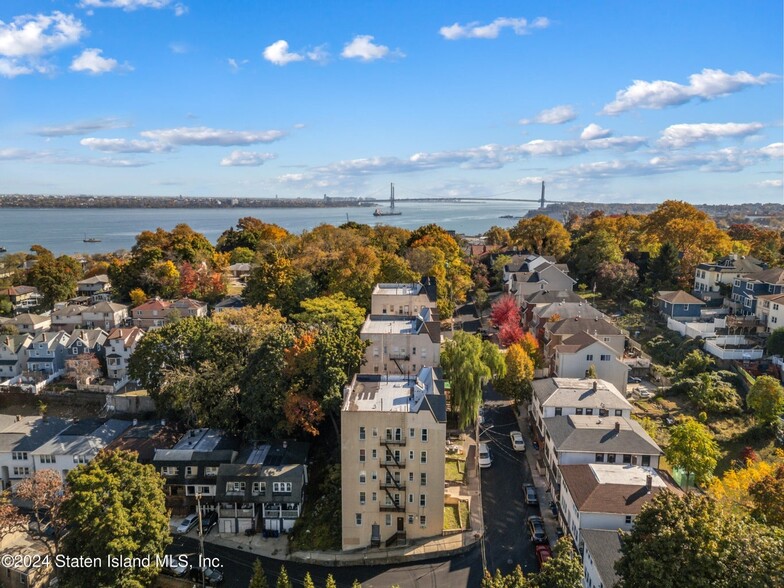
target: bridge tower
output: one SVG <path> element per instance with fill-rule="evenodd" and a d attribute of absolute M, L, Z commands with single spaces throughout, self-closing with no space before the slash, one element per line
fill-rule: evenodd
<path fill-rule="evenodd" d="M 545 200 L 545 183 L 546 182 L 542 181 L 541 193 L 540 202 L 540 209 L 544 209 L 546 207 Z"/>

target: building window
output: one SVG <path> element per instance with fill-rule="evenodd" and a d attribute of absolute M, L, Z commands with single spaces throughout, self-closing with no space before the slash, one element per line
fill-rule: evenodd
<path fill-rule="evenodd" d="M 252 491 L 253 495 L 260 495 L 266 493 L 266 482 L 253 482 Z"/>
<path fill-rule="evenodd" d="M 631 464 L 631 462 L 632 456 L 629 454 L 624 454 L 623 457 L 623 463 L 626 464 Z"/>
<path fill-rule="evenodd" d="M 421 451 L 420 458 L 420 463 L 425 464 L 427 463 L 427 451 Z"/>
<path fill-rule="evenodd" d="M 371 478 L 373 481 L 377 480 L 377 472 L 375 471 L 374 470 L 371 474 Z"/>
<path fill-rule="evenodd" d="M 290 494 L 292 491 L 292 482 L 273 482 L 273 493 L 286 494 Z"/>
<path fill-rule="evenodd" d="M 585 414 L 588 415 L 593 415 L 593 410 L 592 408 L 588 408 L 585 410 Z"/>
<path fill-rule="evenodd" d="M 371 497 L 371 499 L 373 502 L 377 501 L 377 494 L 376 492 L 372 492 Z"/>
<path fill-rule="evenodd" d="M 359 440 L 365 440 L 366 436 L 366 430 L 364 426 L 360 426 L 359 429 Z"/>
<path fill-rule="evenodd" d="M 562 414 L 562 407 L 556 407 L 555 410 L 555 416 L 561 416 Z"/>
<path fill-rule="evenodd" d="M 421 441 L 423 442 L 427 442 L 428 440 L 428 429 L 424 428 L 421 431 Z"/>
<path fill-rule="evenodd" d="M 376 449 L 372 449 L 372 458 L 373 460 L 377 459 L 377 451 Z"/>
<path fill-rule="evenodd" d="M 604 461 L 604 454 L 602 453 L 596 453 L 595 457 L 595 461 L 598 463 L 603 463 Z"/>
<path fill-rule="evenodd" d="M 413 504 L 414 495 L 411 492 L 408 496 L 408 502 L 411 504 Z"/>
<path fill-rule="evenodd" d="M 409 452 L 409 460 L 413 460 L 414 458 L 414 452 L 415 451 L 411 450 Z"/>
<path fill-rule="evenodd" d="M 245 482 L 227 482 L 226 489 L 227 494 L 235 494 L 244 493 L 245 489 Z"/>
<path fill-rule="evenodd" d="M 408 515 L 408 524 L 413 524 L 414 522 L 414 515 Z"/>
<path fill-rule="evenodd" d="M 650 467 L 650 462 L 651 460 L 649 455 L 643 455 L 641 460 L 642 466 L 646 467 Z"/>
<path fill-rule="evenodd" d="M 27 460 L 28 458 L 28 453 L 26 452 L 12 452 L 12 460 Z"/>
<path fill-rule="evenodd" d="M 360 513 L 356 513 L 355 515 L 355 519 L 356 525 L 361 526 L 362 524 L 362 514 Z"/>
<path fill-rule="evenodd" d="M 185 477 L 188 478 L 194 477 L 198 474 L 198 470 L 197 466 L 186 466 L 185 469 Z"/>
<path fill-rule="evenodd" d="M 427 473 L 424 472 L 420 474 L 420 485 L 425 486 L 427 485 Z"/>
<path fill-rule="evenodd" d="M 599 409 L 599 416 L 602 417 L 608 417 L 609 415 L 609 411 L 606 409 Z"/>
<path fill-rule="evenodd" d="M 378 438 L 378 430 L 375 426 L 372 430 L 372 437 L 376 438 L 377 436 Z"/>
<path fill-rule="evenodd" d="M 14 467 L 13 470 L 13 475 L 16 476 L 26 476 L 30 475 L 30 468 L 28 467 Z"/>
<path fill-rule="evenodd" d="M 575 414 L 578 415 L 583 415 L 584 410 L 582 409 L 584 408 L 576 408 Z"/>
<path fill-rule="evenodd" d="M 586 361 L 593 361 L 593 354 L 587 354 L 586 357 Z"/>
<path fill-rule="evenodd" d="M 622 416 L 622 409 L 615 409 L 614 414 L 617 418 L 618 417 Z"/>
<path fill-rule="evenodd" d="M 427 520 L 425 515 L 421 515 L 420 518 L 420 525 L 421 527 L 425 527 L 426 526 L 426 522 Z"/>
<path fill-rule="evenodd" d="M 615 463 L 616 461 L 616 454 L 608 454 L 607 457 L 607 462 L 610 463 Z"/>
<path fill-rule="evenodd" d="M 611 357 L 611 355 L 604 354 L 600 356 L 600 361 L 610 361 Z"/>
<path fill-rule="evenodd" d="M 359 501 L 360 505 L 365 505 L 366 503 L 366 492 L 362 491 L 359 494 Z"/>
<path fill-rule="evenodd" d="M 45 464 L 52 464 L 56 463 L 56 457 L 53 455 L 41 455 L 40 458 L 40 463 Z"/>
<path fill-rule="evenodd" d="M 426 494 L 420 494 L 419 504 L 421 508 L 426 506 Z"/>
<path fill-rule="evenodd" d="M 626 515 L 625 518 L 625 522 L 627 525 L 632 523 L 632 515 Z"/>
<path fill-rule="evenodd" d="M 366 456 L 365 449 L 360 449 L 359 452 L 359 461 L 361 462 L 365 462 Z"/>
<path fill-rule="evenodd" d="M 414 473 L 413 472 L 409 472 L 409 482 L 413 482 L 414 477 Z"/>
<path fill-rule="evenodd" d="M 387 526 L 391 526 L 392 520 L 392 518 L 390 514 L 386 514 L 385 517 L 385 525 Z"/>
<path fill-rule="evenodd" d="M 359 473 L 359 483 L 361 484 L 365 484 L 366 482 L 366 472 L 363 471 Z"/>
<path fill-rule="evenodd" d="M 216 466 L 206 466 L 205 469 L 205 476 L 208 477 L 216 477 L 218 473 L 218 467 Z"/>
<path fill-rule="evenodd" d="M 161 468 L 162 475 L 167 476 L 176 476 L 178 473 L 178 468 L 176 467 L 170 466 L 166 466 Z"/>
<path fill-rule="evenodd" d="M 415 436 L 415 428 L 409 428 L 409 438 L 412 438 L 412 440 Z"/>

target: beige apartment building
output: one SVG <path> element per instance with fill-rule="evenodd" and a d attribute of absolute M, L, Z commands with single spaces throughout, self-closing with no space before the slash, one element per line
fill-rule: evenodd
<path fill-rule="evenodd" d="M 429 308 L 437 321 L 436 294 L 436 285 L 435 278 L 425 276 L 420 283 L 379 283 L 374 288 L 371 299 L 371 315 L 417 316 L 422 309 Z"/>
<path fill-rule="evenodd" d="M 385 374 L 416 374 L 423 367 L 438 367 L 440 363 L 441 332 L 439 322 L 433 320 L 429 308 L 420 308 L 418 316 L 369 315 L 360 331 L 361 339 L 369 342 L 365 352 L 365 362 L 361 370 L 366 373 Z"/>
<path fill-rule="evenodd" d="M 345 389 L 341 417 L 342 549 L 349 550 L 370 547 L 384 548 L 423 538 L 441 535 L 443 529 L 446 423 L 446 405 L 442 387 L 433 368 L 423 368 L 417 376 L 357 374 Z"/>

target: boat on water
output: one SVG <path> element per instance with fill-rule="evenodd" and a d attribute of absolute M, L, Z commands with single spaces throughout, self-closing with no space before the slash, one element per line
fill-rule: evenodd
<path fill-rule="evenodd" d="M 83 240 L 84 243 L 100 243 L 102 240 L 94 237 L 89 237 L 89 239 L 85 233 Z"/>
<path fill-rule="evenodd" d="M 394 183 L 390 184 L 391 188 L 390 204 L 390 208 L 387 209 L 383 208 L 376 208 L 373 213 L 373 216 L 377 217 L 388 216 L 398 216 L 402 214 L 401 212 L 395 210 L 395 206 Z"/>
<path fill-rule="evenodd" d="M 0 247 L 0 253 L 4 253 L 8 251 L 7 250 L 5 247 L 1 246 Z"/>

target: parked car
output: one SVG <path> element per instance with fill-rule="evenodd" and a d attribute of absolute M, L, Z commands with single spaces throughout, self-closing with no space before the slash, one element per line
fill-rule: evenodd
<path fill-rule="evenodd" d="M 525 498 L 525 503 L 528 505 L 538 505 L 538 500 L 537 495 L 535 487 L 531 484 L 525 484 L 523 487 Z"/>
<path fill-rule="evenodd" d="M 540 569 L 552 556 L 552 552 L 549 545 L 536 545 L 535 550 L 536 558 Z"/>
<path fill-rule="evenodd" d="M 524 439 L 520 431 L 513 431 L 510 433 L 510 437 L 512 448 L 516 451 L 525 451 L 526 450 Z"/>
<path fill-rule="evenodd" d="M 202 517 L 202 533 L 206 535 L 210 532 L 210 530 L 218 524 L 218 511 L 211 511 Z"/>
<path fill-rule="evenodd" d="M 663 421 L 666 426 L 670 426 L 674 425 L 676 421 L 675 420 L 672 416 L 668 415 L 664 415 L 662 418 Z"/>
<path fill-rule="evenodd" d="M 630 376 L 628 376 L 628 383 L 636 383 L 638 384 L 642 382 L 642 379 L 638 377 Z"/>
<path fill-rule="evenodd" d="M 542 518 L 538 516 L 528 516 L 527 522 L 529 533 L 533 542 L 538 544 L 547 542 L 547 538 Z"/>
<path fill-rule="evenodd" d="M 182 535 L 186 534 L 198 525 L 198 513 L 193 513 L 184 518 L 183 520 L 176 529 L 175 533 Z"/>
<path fill-rule="evenodd" d="M 489 468 L 492 464 L 492 455 L 488 446 L 484 443 L 480 443 L 479 446 L 478 458 L 479 468 Z"/>
<path fill-rule="evenodd" d="M 637 392 L 640 398 L 645 399 L 649 399 L 654 397 L 655 393 L 648 390 L 644 388 L 639 388 Z"/>
<path fill-rule="evenodd" d="M 179 561 L 176 557 L 170 565 L 165 566 L 161 569 L 163 574 L 175 577 L 184 577 L 187 573 L 191 571 L 192 566 L 185 561 Z"/>
<path fill-rule="evenodd" d="M 204 577 L 207 584 L 211 586 L 219 586 L 223 581 L 223 577 L 222 573 L 218 571 L 205 566 L 202 569 L 196 568 L 191 569 L 191 579 L 200 582 L 202 577 L 202 570 L 204 573 Z"/>

